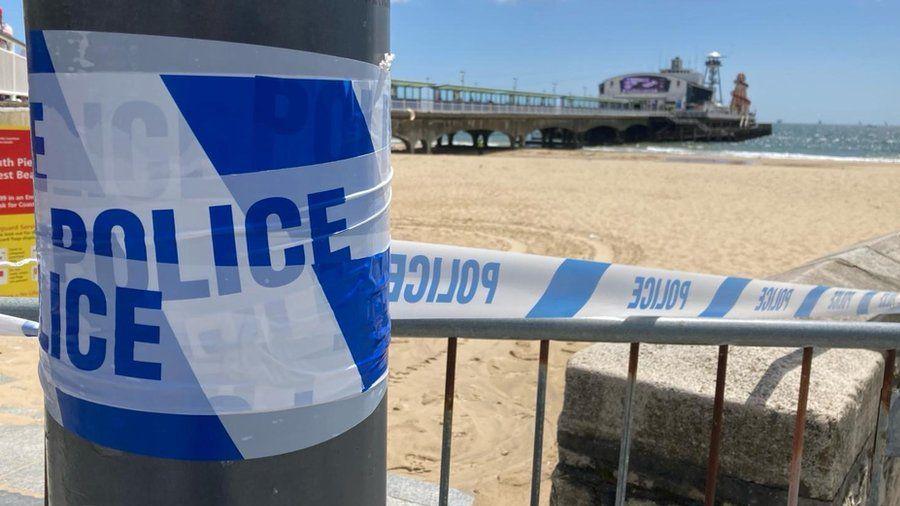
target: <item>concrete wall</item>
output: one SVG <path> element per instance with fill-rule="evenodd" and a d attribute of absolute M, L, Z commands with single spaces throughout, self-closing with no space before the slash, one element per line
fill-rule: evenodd
<path fill-rule="evenodd" d="M 690 504 L 702 502 L 713 402 L 717 351 L 715 347 L 643 345 L 641 351 L 635 402 L 634 436 L 629 477 L 629 498 L 644 498 L 654 504 Z M 723 443 L 717 500 L 735 504 L 784 504 L 787 496 L 787 475 L 798 387 L 801 351 L 796 349 L 732 347 L 729 354 Z M 873 447 L 883 366 L 882 353 L 859 350 L 817 350 L 813 361 L 801 485 L 802 504 L 862 504 L 871 478 Z M 553 477 L 552 504 L 564 505 L 612 504 L 621 425 L 628 346 L 597 344 L 574 355 L 567 368 L 564 407 L 558 424 L 559 462 Z M 900 291 L 900 233 L 867 242 L 772 278 L 786 281 Z M 886 504 L 900 504 L 900 474 L 892 458 L 884 468 L 889 489 Z"/>
<path fill-rule="evenodd" d="M 29 127 L 30 122 L 29 109 L 26 107 L 0 107 L 0 127 L 18 127 L 20 128 Z"/>

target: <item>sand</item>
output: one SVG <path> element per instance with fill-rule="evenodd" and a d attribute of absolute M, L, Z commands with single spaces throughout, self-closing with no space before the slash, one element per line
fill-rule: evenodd
<path fill-rule="evenodd" d="M 819 162 L 744 160 L 657 156 L 604 152 L 527 150 L 483 155 L 394 155 L 395 170 L 392 227 L 394 238 L 594 259 L 674 269 L 759 277 L 785 270 L 825 254 L 900 228 L 900 165 Z M 527 504 L 530 479 L 537 344 L 460 341 L 451 485 L 475 493 L 479 504 Z M 438 482 L 445 355 L 444 340 L 395 339 L 391 347 L 389 407 L 389 468 L 394 472 Z M 42 402 L 36 376 L 37 344 L 32 340 L 0 338 L 0 424 L 33 424 Z M 555 342 L 551 347 L 542 494 L 545 505 L 550 487 L 549 478 L 556 461 L 556 421 L 562 402 L 564 363 L 583 345 Z M 0 489 L 16 489 L 0 479 Z"/>
<path fill-rule="evenodd" d="M 760 277 L 777 273 L 868 238 L 900 229 L 900 165 L 698 158 L 637 155 L 602 152 L 529 150 L 478 156 L 395 155 L 393 160 L 395 171 L 392 228 L 394 238 L 585 258 L 672 269 Z M 498 343 L 460 340 L 458 359 L 451 486 L 474 492 L 479 504 L 527 504 L 530 485 L 537 343 Z M 436 482 L 439 474 L 442 398 L 445 364 L 445 340 L 394 339 L 390 356 L 389 467 L 393 471 Z M 551 346 L 541 496 L 547 505 L 552 470 L 556 462 L 556 424 L 562 401 L 565 362 L 584 344 L 555 343 Z"/>

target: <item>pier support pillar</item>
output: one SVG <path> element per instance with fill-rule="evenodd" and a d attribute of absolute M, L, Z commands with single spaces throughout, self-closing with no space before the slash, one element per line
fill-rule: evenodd
<path fill-rule="evenodd" d="M 585 144 L 585 133 L 581 132 L 582 133 L 574 133 L 573 138 L 573 147 L 576 149 L 581 149 Z"/>

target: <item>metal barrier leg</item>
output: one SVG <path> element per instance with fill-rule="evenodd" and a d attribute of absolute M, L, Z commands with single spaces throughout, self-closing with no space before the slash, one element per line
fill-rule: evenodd
<path fill-rule="evenodd" d="M 720 345 L 718 351 L 718 359 L 713 416 L 707 470 L 705 497 L 705 506 L 714 506 L 722 438 L 724 407 L 724 399 L 729 345 Z"/>
<path fill-rule="evenodd" d="M 630 450 L 633 413 L 633 402 L 636 379 L 640 343 L 631 343 L 629 356 L 628 375 L 625 399 L 622 434 L 621 438 L 617 480 L 616 497 L 615 502 L 616 506 L 624 506 L 626 495 L 629 456 Z"/>
<path fill-rule="evenodd" d="M 43 445 L 44 457 L 44 505 L 49 506 L 48 481 L 47 451 L 46 446 L 46 440 Z"/>
<path fill-rule="evenodd" d="M 443 424 L 439 492 L 439 506 L 447 506 L 449 497 L 449 480 L 451 453 L 453 407 L 455 392 L 455 374 L 457 351 L 457 337 L 448 337 L 447 358 L 445 380 Z"/>
<path fill-rule="evenodd" d="M 884 454 L 887 441 L 887 432 L 890 414 L 892 390 L 893 386 L 896 357 L 896 350 L 886 350 L 884 354 L 884 363 L 883 382 L 880 397 L 879 411 L 877 418 L 872 459 L 872 477 L 870 484 L 867 504 L 871 506 L 877 506 L 881 504 L 882 498 L 884 492 L 883 469 Z"/>
<path fill-rule="evenodd" d="M 540 501 L 540 493 L 542 458 L 543 430 L 545 409 L 549 350 L 549 340 L 540 340 L 540 349 L 536 399 L 534 441 L 531 490 L 531 506 L 538 506 Z"/>
<path fill-rule="evenodd" d="M 789 469 L 789 479 L 788 506 L 798 506 L 799 496 L 801 465 L 807 406 L 810 378 L 811 365 L 813 354 L 813 347 L 805 347 L 803 351 L 801 369 L 801 375 L 798 398 L 798 403 L 795 421 L 791 459 Z"/>

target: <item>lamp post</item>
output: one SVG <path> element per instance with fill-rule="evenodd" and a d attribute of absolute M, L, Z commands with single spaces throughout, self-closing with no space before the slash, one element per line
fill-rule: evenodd
<path fill-rule="evenodd" d="M 349 0 L 136 0 L 132 1 L 28 0 L 26 4 L 35 173 L 37 230 L 41 263 L 41 376 L 45 394 L 47 490 L 50 505 L 267 504 L 385 504 L 386 475 L 387 227 L 389 144 L 389 2 Z"/>

